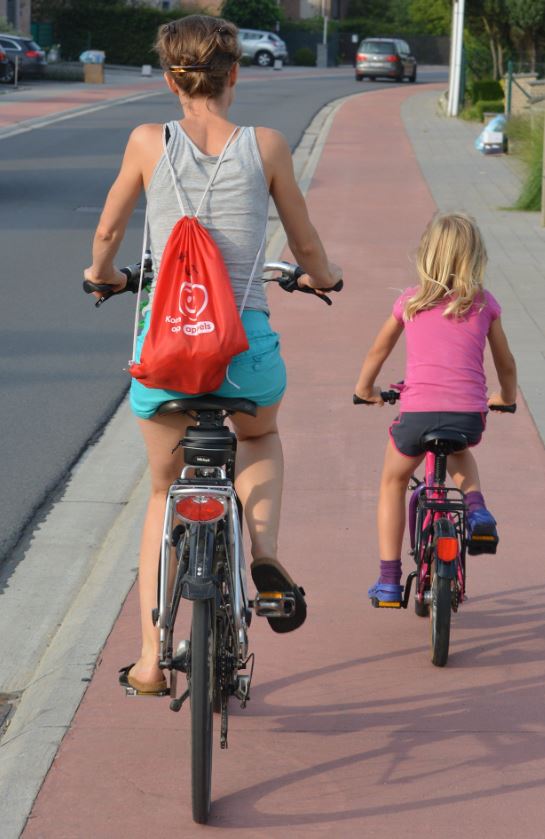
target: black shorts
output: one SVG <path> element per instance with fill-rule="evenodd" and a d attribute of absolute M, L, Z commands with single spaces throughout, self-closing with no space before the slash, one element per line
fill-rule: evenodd
<path fill-rule="evenodd" d="M 439 430 L 445 431 L 452 430 L 462 433 L 467 437 L 469 446 L 474 446 L 479 443 L 486 426 L 486 412 L 474 412 L 468 413 L 458 412 L 402 412 L 394 421 L 389 430 L 391 440 L 396 449 L 402 454 L 408 457 L 417 457 L 425 453 L 420 441 L 424 434 Z"/>

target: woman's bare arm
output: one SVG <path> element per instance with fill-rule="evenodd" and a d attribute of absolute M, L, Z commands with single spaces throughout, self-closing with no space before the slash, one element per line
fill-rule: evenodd
<path fill-rule="evenodd" d="M 146 147 L 149 139 L 150 129 L 155 129 L 155 126 L 141 125 L 132 132 L 127 145 L 119 173 L 108 194 L 93 241 L 92 254 L 92 265 L 84 272 L 85 278 L 95 282 L 109 283 L 118 288 L 123 288 L 126 281 L 125 276 L 114 267 L 114 260 L 124 235 L 128 221 L 135 207 L 143 185 L 143 162 L 146 158 Z"/>
<path fill-rule="evenodd" d="M 336 284 L 342 277 L 342 271 L 338 266 L 329 262 L 318 234 L 310 220 L 305 200 L 295 178 L 291 153 L 284 136 L 275 130 L 260 128 L 257 133 L 261 153 L 270 184 L 270 191 L 287 236 L 289 246 L 297 262 L 307 274 L 306 284 L 315 288 L 327 288 Z"/>

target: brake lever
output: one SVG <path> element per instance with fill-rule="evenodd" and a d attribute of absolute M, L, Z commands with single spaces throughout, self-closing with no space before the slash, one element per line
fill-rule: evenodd
<path fill-rule="evenodd" d="M 297 273 L 292 277 L 281 278 L 278 282 L 282 289 L 290 293 L 298 291 L 316 296 L 324 301 L 329 307 L 334 302 L 326 295 L 330 292 L 340 292 L 342 289 L 344 284 L 342 279 L 337 282 L 335 286 L 325 289 L 315 289 L 308 286 L 300 286 L 297 279 L 304 273 L 302 272 Z M 319 291 L 324 291 L 326 296 L 316 293 Z"/>

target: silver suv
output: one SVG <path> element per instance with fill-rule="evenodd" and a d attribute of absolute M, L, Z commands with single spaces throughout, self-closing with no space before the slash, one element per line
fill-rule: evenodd
<path fill-rule="evenodd" d="M 372 82 L 378 77 L 389 77 L 401 82 L 405 78 L 414 83 L 417 77 L 417 63 L 415 58 L 411 53 L 409 45 L 403 40 L 392 38 L 367 38 L 362 41 L 358 48 L 356 57 L 355 74 L 356 81 L 360 81 L 364 78 L 369 78 Z"/>
<path fill-rule="evenodd" d="M 264 67 L 268 67 L 274 64 L 275 59 L 280 59 L 285 62 L 288 58 L 286 43 L 274 33 L 265 31 L 245 29 L 239 29 L 239 41 L 243 56 L 249 58 L 258 65 Z"/>

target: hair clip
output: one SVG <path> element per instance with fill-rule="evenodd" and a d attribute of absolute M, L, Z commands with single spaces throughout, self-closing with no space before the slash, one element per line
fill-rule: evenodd
<path fill-rule="evenodd" d="M 197 71 L 205 72 L 210 69 L 210 64 L 204 64 L 202 65 L 173 65 L 169 67 L 170 72 L 177 74 L 182 74 L 188 72 L 199 72 Z"/>

